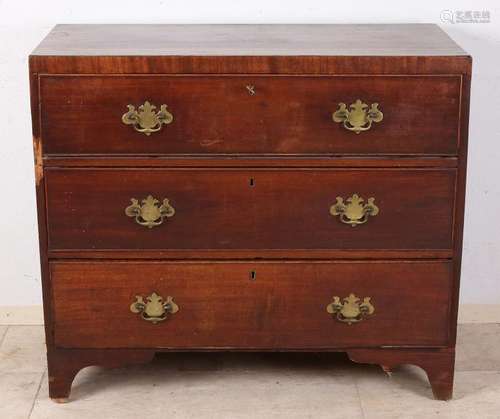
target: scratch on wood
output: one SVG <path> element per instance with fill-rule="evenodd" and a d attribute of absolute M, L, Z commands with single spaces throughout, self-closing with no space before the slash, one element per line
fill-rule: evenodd
<path fill-rule="evenodd" d="M 35 170 L 35 176 L 36 186 L 38 187 L 40 183 L 43 178 L 43 169 L 42 152 L 42 148 L 40 138 L 34 136 L 33 141 L 34 152 Z"/>
<path fill-rule="evenodd" d="M 223 140 L 219 139 L 205 139 L 200 141 L 200 145 L 203 147 L 208 147 L 216 144 L 223 143 Z"/>

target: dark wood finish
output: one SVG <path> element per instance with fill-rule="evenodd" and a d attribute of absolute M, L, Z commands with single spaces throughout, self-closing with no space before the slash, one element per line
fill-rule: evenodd
<path fill-rule="evenodd" d="M 44 56 L 136 56 L 261 56 L 299 56 L 306 55 L 317 56 L 462 56 L 467 54 L 437 26 L 431 24 L 377 25 L 373 24 L 355 25 L 275 25 L 149 25 L 57 25 L 32 54 Z"/>
<path fill-rule="evenodd" d="M 380 364 L 386 372 L 397 366 L 404 364 L 411 364 L 416 365 L 423 369 L 426 373 L 430 382 L 434 396 L 437 400 L 451 400 L 453 393 L 453 387 L 455 356 L 455 352 L 454 348 L 449 348 L 437 350 L 419 349 L 385 348 L 379 349 L 351 349 L 347 351 L 349 358 L 353 361 L 360 363 Z"/>
<path fill-rule="evenodd" d="M 30 62 L 32 70 L 41 73 L 91 74 L 96 73 L 171 73 L 194 74 L 198 73 L 217 74 L 226 73 L 315 74 L 462 74 L 470 71 L 470 57 L 435 25 L 416 24 L 416 25 L 156 25 L 58 25 L 32 54 Z"/>
<path fill-rule="evenodd" d="M 461 104 L 460 131 L 460 136 L 459 169 L 457 173 L 456 198 L 455 204 L 454 217 L 454 270 L 455 281 L 452 288 L 453 298 L 451 310 L 452 315 L 451 326 L 451 335 L 452 343 L 451 345 L 454 349 L 456 341 L 457 328 L 460 286 L 462 252 L 466 188 L 467 164 L 468 136 L 469 113 L 470 93 L 471 78 L 470 73 L 464 77 L 463 84 L 463 92 Z"/>
<path fill-rule="evenodd" d="M 49 249 L 158 249 L 203 250 L 240 249 L 450 249 L 452 245 L 452 217 L 455 180 L 455 170 L 401 170 L 397 169 L 343 170 L 283 169 L 279 170 L 185 169 L 172 170 L 162 169 L 47 169 L 46 173 L 49 240 Z M 130 203 L 130 198 L 143 199 L 149 194 L 159 199 L 168 198 L 176 211 L 175 216 L 154 229 L 144 228 L 125 215 L 124 210 Z M 354 228 L 329 214 L 330 206 L 334 204 L 338 195 L 347 199 L 355 193 L 365 198 L 373 197 L 381 212 L 364 224 Z"/>
<path fill-rule="evenodd" d="M 106 156 L 52 156 L 44 158 L 44 167 L 174 167 L 250 167 L 254 168 L 265 167 L 352 167 L 360 168 L 373 167 L 401 167 L 413 168 L 417 167 L 438 168 L 456 168 L 458 161 L 457 157 L 451 157 L 393 156 L 389 157 L 371 156 L 347 156 L 329 155 L 300 157 L 287 155 L 285 159 L 280 156 L 230 156 L 210 155 L 208 156 L 158 156 L 152 157 Z"/>
<path fill-rule="evenodd" d="M 37 220 L 39 239 L 40 267 L 42 282 L 42 292 L 45 330 L 45 334 L 48 350 L 52 345 L 53 341 L 52 312 L 52 304 L 50 278 L 49 272 L 48 249 L 47 218 L 46 209 L 44 169 L 43 162 L 43 157 L 40 134 L 39 114 L 38 75 L 30 72 L 30 100 L 31 108 L 34 160 L 35 182 L 35 186 L 37 205 Z"/>
<path fill-rule="evenodd" d="M 182 263 L 139 262 L 133 263 L 108 262 L 104 263 L 51 262 L 51 274 L 54 300 L 55 344 L 60 347 L 97 348 L 230 348 L 320 349 L 324 348 L 398 346 L 446 346 L 448 341 L 449 294 L 452 277 L 452 265 L 448 262 L 326 262 Z M 354 292 L 359 298 L 370 297 L 376 311 L 372 317 L 351 325 L 335 320 L 325 309 L 335 295 L 343 298 Z M 135 295 L 149 296 L 153 291 L 165 297 L 170 294 L 179 307 L 179 311 L 162 323 L 151 324 L 130 311 L 130 304 L 135 301 Z M 251 279 L 252 270 L 257 277 Z"/>
<path fill-rule="evenodd" d="M 448 57 L 444 56 L 346 56 L 342 57 L 328 56 L 224 56 L 142 56 L 138 57 L 116 56 L 50 56 L 30 55 L 30 71 L 40 74 L 142 74 L 146 73 L 153 74 L 267 74 L 310 75 L 314 74 L 351 75 L 361 74 L 386 75 L 397 75 L 404 74 L 411 75 L 434 74 L 438 75 L 461 74 L 470 74 L 471 57 L 467 56 Z"/>
<path fill-rule="evenodd" d="M 422 328 L 424 346 L 416 348 L 411 326 L 406 328 L 407 345 L 388 348 L 323 346 L 320 351 L 346 350 L 357 361 L 381 364 L 386 369 L 401 363 L 415 363 L 426 370 L 437 398 L 448 399 L 452 394 L 454 349 L 456 336 L 465 189 L 471 58 L 434 25 L 286 25 L 272 26 L 238 25 L 196 26 L 64 25 L 56 27 L 29 59 L 41 265 L 51 398 L 66 398 L 75 372 L 88 365 L 115 366 L 148 361 L 156 350 L 195 350 L 188 346 L 184 348 L 103 349 L 63 348 L 56 345 L 55 335 L 64 339 L 76 335 L 79 330 L 60 331 L 54 312 L 64 303 L 55 299 L 48 265 L 66 267 L 68 258 L 85 259 L 75 266 L 98 266 L 109 272 L 115 266 L 137 266 L 141 264 L 152 270 L 158 265 L 169 265 L 168 260 L 189 270 L 201 264 L 253 265 L 258 259 L 288 273 L 297 258 L 297 266 L 344 266 L 354 275 L 367 271 L 368 264 L 388 266 L 378 296 L 402 295 L 405 302 L 412 291 L 415 301 L 448 301 L 448 307 L 437 326 L 431 319 Z M 441 220 L 453 230 L 445 248 L 432 243 L 419 249 L 393 248 L 242 249 L 226 247 L 215 250 L 199 249 L 158 249 L 137 247 L 133 249 L 61 249 L 49 248 L 47 227 L 55 222 L 52 211 L 47 211 L 47 179 L 55 168 L 65 169 L 80 166 L 84 175 L 87 168 L 125 170 L 135 168 L 151 172 L 160 169 L 237 169 L 254 173 L 260 168 L 273 173 L 273 167 L 304 174 L 306 168 L 332 173 L 334 168 L 348 170 L 355 177 L 361 171 L 393 168 L 394 182 L 407 170 L 412 173 L 456 173 L 451 198 L 448 187 L 442 190 L 432 182 L 416 190 L 412 184 L 396 190 L 395 195 L 409 197 L 426 208 L 430 205 L 447 207 L 453 203 L 448 220 Z M 78 96 L 46 88 L 41 98 L 40 86 L 48 80 L 74 80 L 126 77 L 132 85 L 134 78 L 157 77 L 161 80 L 180 75 L 199 79 L 224 76 L 224 80 L 263 79 L 313 80 L 315 76 L 338 76 L 335 80 L 355 78 L 366 80 L 416 80 L 456 81 L 455 108 L 435 91 L 426 90 L 419 104 L 448 103 L 439 117 L 445 124 L 438 123 L 424 131 L 430 134 L 418 144 L 408 137 L 389 148 L 355 145 L 348 155 L 339 155 L 347 150 L 326 143 L 325 149 L 316 146 L 319 136 L 312 136 L 298 146 L 307 151 L 317 149 L 317 153 L 305 155 L 289 154 L 298 148 L 293 139 L 306 137 L 291 131 L 290 144 L 274 138 L 256 145 L 261 154 L 221 154 L 215 148 L 204 154 L 158 154 L 157 148 L 135 150 L 131 153 L 103 147 L 100 155 L 86 154 L 81 125 L 70 115 L 75 124 L 65 124 L 64 138 L 45 125 L 48 121 L 43 104 L 45 95 L 64 99 Z M 437 267 L 441 275 L 434 270 L 422 276 L 407 268 L 412 265 Z M 48 133 L 59 139 L 57 155 L 46 152 L 52 146 L 42 133 Z M 290 276 L 275 285 L 282 292 L 288 284 L 295 296 L 299 295 Z M 410 102 L 390 92 L 383 92 L 391 98 L 391 106 Z M 249 124 L 247 118 L 235 120 L 229 132 L 241 134 L 237 125 Z M 274 133 L 284 126 L 281 118 L 266 125 Z M 263 210 L 264 217 L 278 219 L 272 206 Z M 68 291 L 77 278 L 66 268 Z M 228 205 L 228 226 L 232 228 L 236 216 Z M 74 143 L 73 134 L 79 142 L 80 150 L 62 149 Z M 240 333 L 233 321 L 233 328 L 227 332 L 227 339 Z M 69 225 L 72 219 L 62 210 L 63 219 L 56 222 Z M 228 123 L 214 121 L 224 133 L 228 132 Z M 396 275 L 394 266 L 408 270 L 407 275 Z M 232 350 L 256 350 L 251 343 Z M 113 140 L 125 140 L 131 133 L 122 136 L 112 133 Z M 406 87 L 406 93 L 418 98 L 421 94 Z M 229 300 L 233 304 L 240 295 L 236 289 Z M 384 135 L 393 142 L 396 134 L 391 130 Z M 411 112 L 421 116 L 425 111 L 417 106 Z M 386 124 L 393 124 L 382 104 Z M 81 309 L 81 317 L 98 315 Z M 303 295 L 308 295 L 310 282 L 303 285 Z M 282 98 L 294 99 L 292 92 L 286 91 Z M 312 348 L 296 346 L 293 351 L 306 351 Z M 378 242 L 375 230 L 368 241 Z M 365 291 L 371 282 L 359 281 Z M 95 127 L 85 124 L 85 130 L 96 132 Z M 226 137 L 235 145 L 242 139 Z M 420 305 L 415 311 L 429 316 Z M 266 147 L 284 147 L 284 153 Z M 198 275 L 197 280 L 210 273 L 209 269 Z M 456 122 L 452 139 L 450 121 Z M 101 136 L 99 140 L 108 145 L 110 139 Z M 336 263 L 316 260 L 338 258 Z M 76 184 L 74 189 L 60 188 L 73 193 L 78 192 Z M 284 214 L 293 214 L 295 209 L 288 207 Z M 366 325 L 380 321 L 376 315 Z M 204 284 L 200 283 L 196 295 L 202 292 Z M 302 221 L 289 229 L 302 228 Z M 431 303 L 427 313 L 432 313 L 435 308 Z M 359 338 L 350 330 L 350 339 Z M 275 346 L 258 350 L 278 350 Z M 270 289 L 275 283 L 271 281 L 265 284 Z M 372 131 L 383 129 L 379 123 Z M 196 350 L 214 350 L 208 346 Z M 297 126 L 297 112 L 292 122 Z M 276 117 L 281 109 L 272 110 Z M 95 103 L 106 109 L 106 103 Z M 361 134 L 354 139 L 363 142 Z M 93 143 L 95 135 L 86 138 Z M 328 281 L 317 281 L 327 287 Z M 212 125 L 207 132 L 216 132 Z M 342 130 L 334 124 L 333 131 Z M 435 198 L 440 203 L 429 204 Z M 224 106 L 216 103 L 215 110 Z M 258 279 L 253 285 L 262 286 Z M 131 282 L 141 284 L 135 277 Z"/>
<path fill-rule="evenodd" d="M 42 130 L 44 152 L 50 155 L 59 154 L 246 154 L 418 154 L 453 155 L 457 153 L 459 103 L 461 80 L 459 76 L 326 77 L 252 76 L 50 76 L 41 78 Z M 142 105 L 146 99 L 157 105 L 166 104 L 175 117 L 172 123 L 148 137 L 121 123 L 121 117 L 127 110 L 126 104 Z M 369 104 L 377 102 L 386 117 L 368 131 L 357 135 L 332 121 L 332 113 L 336 111 L 340 102 L 354 103 L 358 98 Z M 247 87 L 253 85 L 256 93 L 250 96 Z"/>
<path fill-rule="evenodd" d="M 342 249 L 261 249 L 248 250 L 222 249 L 217 250 L 211 249 L 207 250 L 199 249 L 191 250 L 169 249 L 164 250 L 142 249 L 111 250 L 107 249 L 102 250 L 75 249 L 71 250 L 50 250 L 46 253 L 50 259 L 86 259 L 90 258 L 97 259 L 132 259 L 199 260 L 215 259 L 219 260 L 264 259 L 274 260 L 291 259 L 345 259 L 349 260 L 362 259 L 370 260 L 377 259 L 448 259 L 453 257 L 453 249 L 389 250 L 372 249 L 368 250 Z"/>
<path fill-rule="evenodd" d="M 72 383 L 75 377 L 80 370 L 89 366 L 98 366 L 106 368 L 116 368 L 145 363 L 151 361 L 154 356 L 155 352 L 150 350 L 95 350 L 67 349 L 57 348 L 49 346 L 47 351 L 49 392 L 50 398 L 59 403 L 64 403 L 68 401 Z"/>
<path fill-rule="evenodd" d="M 64 403 L 68 401 L 71 389 L 71 385 L 76 375 L 82 368 L 95 365 L 107 368 L 114 368 L 150 362 L 156 352 L 152 350 L 128 349 L 75 349 L 53 348 L 48 351 L 49 381 L 49 395 L 55 402 Z M 360 363 L 373 363 L 380 364 L 386 372 L 399 365 L 406 364 L 413 364 L 422 368 L 428 375 L 434 397 L 439 400 L 451 400 L 453 392 L 453 383 L 455 351 L 451 349 L 412 349 L 387 348 L 383 349 L 349 349 L 347 353 L 352 361 Z"/>

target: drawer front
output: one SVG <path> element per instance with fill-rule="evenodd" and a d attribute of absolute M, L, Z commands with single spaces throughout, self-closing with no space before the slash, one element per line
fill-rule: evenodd
<path fill-rule="evenodd" d="M 51 281 L 56 345 L 63 347 L 121 348 L 127 347 L 190 348 L 316 348 L 365 347 L 387 345 L 439 346 L 447 344 L 452 267 L 450 262 L 407 262 L 270 263 L 137 263 L 120 262 L 101 263 L 51 262 Z"/>
<path fill-rule="evenodd" d="M 141 249 L 171 250 L 314 249 L 450 249 L 452 241 L 453 204 L 455 170 L 413 170 L 391 169 L 351 170 L 345 169 L 269 170 L 211 169 L 46 169 L 49 246 L 50 250 L 97 250 L 101 249 L 128 250 Z M 356 204 L 354 194 L 365 200 Z M 339 197 L 343 200 L 344 214 L 339 206 Z"/>
<path fill-rule="evenodd" d="M 259 154 L 420 154 L 455 155 L 457 151 L 461 78 L 457 76 L 254 76 L 42 76 L 40 81 L 42 135 L 44 152 L 50 154 L 219 154 L 236 153 Z M 121 118 L 128 110 L 127 105 L 133 105 L 137 113 L 146 100 L 157 107 L 153 110 L 147 108 L 139 115 L 128 115 L 126 125 Z M 345 103 L 347 112 L 333 115 L 339 109 L 339 103 Z M 383 116 L 369 108 L 376 103 Z M 138 132 L 150 129 L 159 131 L 151 133 Z M 161 105 L 168 105 L 164 112 Z"/>

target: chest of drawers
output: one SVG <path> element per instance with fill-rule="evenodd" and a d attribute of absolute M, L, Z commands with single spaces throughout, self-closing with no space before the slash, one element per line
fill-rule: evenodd
<path fill-rule="evenodd" d="M 156 352 L 185 350 L 202 351 L 345 351 L 353 361 L 380 364 L 386 370 L 403 363 L 419 365 L 427 372 L 436 399 L 449 399 L 452 394 L 465 187 L 468 113 L 471 59 L 435 25 L 193 25 L 57 25 L 30 57 L 31 100 L 50 397 L 56 400 L 67 399 L 74 376 L 89 364 L 111 367 L 147 362 Z"/>

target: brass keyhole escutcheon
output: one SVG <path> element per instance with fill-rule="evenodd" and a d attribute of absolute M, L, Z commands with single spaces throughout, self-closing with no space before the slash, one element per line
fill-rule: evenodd
<path fill-rule="evenodd" d="M 256 94 L 255 87 L 254 85 L 247 85 L 246 88 L 248 92 L 251 96 L 254 96 Z"/>

